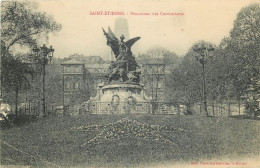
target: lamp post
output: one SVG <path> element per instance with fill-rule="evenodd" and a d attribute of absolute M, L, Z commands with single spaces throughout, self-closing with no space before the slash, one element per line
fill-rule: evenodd
<path fill-rule="evenodd" d="M 202 93 L 203 97 L 202 99 L 203 109 L 204 114 L 207 116 L 209 115 L 207 109 L 207 103 L 206 86 L 205 69 L 206 60 L 205 57 L 209 56 L 210 52 L 214 51 L 216 49 L 210 44 L 199 43 L 199 44 L 194 45 L 193 50 L 194 51 L 199 54 L 195 56 L 197 60 L 202 66 L 202 73 L 203 81 L 202 85 L 203 89 Z"/>
<path fill-rule="evenodd" d="M 33 49 L 33 53 L 35 54 L 37 60 L 42 66 L 43 70 L 42 87 L 42 98 L 43 104 L 42 102 L 43 111 L 43 115 L 46 116 L 45 95 L 45 67 L 48 63 L 49 61 L 50 63 L 53 57 L 54 50 L 51 45 L 50 48 L 47 48 L 44 44 L 43 46 L 39 48 L 36 45 Z"/>

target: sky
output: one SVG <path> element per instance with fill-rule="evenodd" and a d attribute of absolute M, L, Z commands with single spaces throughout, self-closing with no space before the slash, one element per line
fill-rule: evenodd
<path fill-rule="evenodd" d="M 196 41 L 203 40 L 211 42 L 218 45 L 225 36 L 229 36 L 229 33 L 233 26 L 234 21 L 238 12 L 244 7 L 253 3 L 260 2 L 259 0 L 145 0 L 141 1 L 133 0 L 39 0 L 39 10 L 43 11 L 53 16 L 56 21 L 62 25 L 62 31 L 50 35 L 49 41 L 48 45 L 52 45 L 55 49 L 55 57 L 63 58 L 75 53 L 82 54 L 87 56 L 92 55 L 98 55 L 105 59 L 109 59 L 110 49 L 106 44 L 106 39 L 102 31 L 102 26 L 107 30 L 109 25 L 113 31 L 114 27 L 115 19 L 122 16 L 114 15 L 91 15 L 91 12 L 99 11 L 124 12 L 124 16 L 128 21 L 130 39 L 140 35 L 141 38 L 132 48 L 133 53 L 137 55 L 145 52 L 151 48 L 156 47 L 162 47 L 175 53 L 182 57 Z M 184 15 L 159 15 L 162 13 L 181 13 Z M 131 12 L 140 13 L 150 13 L 151 15 L 131 15 Z M 151 13 L 158 13 L 158 15 L 153 15 Z"/>

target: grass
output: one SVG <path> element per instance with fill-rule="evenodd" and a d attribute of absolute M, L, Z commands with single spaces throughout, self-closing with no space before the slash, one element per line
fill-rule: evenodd
<path fill-rule="evenodd" d="M 145 141 L 134 137 L 111 141 L 105 143 L 94 145 L 80 146 L 96 136 L 99 132 L 67 131 L 73 127 L 79 127 L 84 125 L 103 124 L 114 122 L 127 116 L 124 115 L 112 116 L 110 115 L 87 115 L 83 116 L 63 117 L 49 117 L 17 127 L 1 130 L 1 164 L 6 165 L 28 165 L 34 167 L 82 167 L 91 166 L 95 167 L 102 166 L 119 167 L 136 166 L 148 163 L 169 162 L 186 162 L 225 157 L 230 159 L 240 157 L 244 158 L 254 156 L 259 156 L 260 142 L 259 130 L 260 121 L 221 117 L 180 116 L 168 115 L 133 115 L 129 117 L 142 123 L 165 126 L 170 125 L 179 128 L 174 131 L 161 131 L 157 133 L 166 139 L 175 143 L 175 145 L 167 145 L 150 141 Z M 6 144 L 12 145 L 15 149 Z"/>

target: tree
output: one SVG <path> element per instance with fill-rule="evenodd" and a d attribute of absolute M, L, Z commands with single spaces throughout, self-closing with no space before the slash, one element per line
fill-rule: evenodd
<path fill-rule="evenodd" d="M 188 52 L 184 57 L 180 65 L 174 69 L 171 74 L 172 81 L 168 82 L 167 88 L 170 88 L 169 92 L 173 92 L 171 94 L 174 99 L 173 101 L 185 104 L 190 112 L 190 107 L 195 103 L 202 102 L 204 99 L 204 95 L 207 99 L 207 101 L 211 100 L 212 104 L 216 98 L 217 92 L 217 86 L 220 85 L 221 73 L 222 72 L 219 67 L 218 59 L 215 53 L 204 53 L 203 61 L 201 58 L 200 60 L 201 55 L 197 53 L 193 50 L 197 45 L 203 44 L 203 46 L 213 46 L 215 45 L 208 42 L 202 41 L 198 41 L 190 48 Z M 203 88 L 204 82 L 205 80 L 205 91 Z M 205 95 L 202 93 L 205 92 Z"/>
<path fill-rule="evenodd" d="M 1 55 L 3 57 L 9 52 L 11 53 L 17 51 L 18 47 L 23 47 L 26 51 L 26 47 L 31 48 L 39 42 L 39 39 L 43 39 L 43 37 L 47 40 L 49 32 L 55 32 L 61 29 L 61 25 L 55 22 L 53 18 L 45 13 L 40 12 L 36 11 L 37 7 L 37 4 L 31 2 L 15 1 L 3 1 L 1 4 L 1 27 L 2 25 L 1 34 L 1 43 L 4 47 L 2 48 Z"/>
<path fill-rule="evenodd" d="M 247 111 L 251 116 L 256 117 L 259 113 L 259 108 L 257 105 L 257 101 L 259 98 L 260 92 L 259 88 L 260 76 L 260 18 L 260 8 L 259 4 L 255 4 L 242 8 L 240 12 L 239 12 L 235 21 L 233 29 L 231 30 L 230 37 L 224 48 L 225 52 L 229 54 L 230 59 L 235 60 L 231 66 L 233 71 L 230 71 L 230 80 L 232 80 L 236 92 L 240 91 L 245 99 L 245 103 Z"/>
<path fill-rule="evenodd" d="M 180 58 L 173 52 L 171 52 L 163 48 L 153 48 L 149 50 L 144 54 L 140 55 L 137 58 L 137 62 L 143 66 L 143 70 L 142 79 L 145 85 L 147 90 L 152 94 L 150 95 L 155 102 L 159 101 L 163 101 L 162 100 L 159 96 L 160 92 L 164 92 L 163 96 L 167 96 L 164 94 L 166 93 L 165 82 L 167 77 L 166 73 L 179 64 L 180 60 Z"/>
<path fill-rule="evenodd" d="M 170 77 L 168 78 L 172 79 L 168 81 L 166 85 L 168 89 L 168 93 L 170 93 L 170 101 L 174 103 L 175 104 L 183 104 L 187 106 L 187 111 L 190 112 L 191 112 L 191 108 L 192 104 L 193 104 L 199 100 L 200 100 L 200 93 L 197 91 L 200 89 L 196 88 L 200 86 L 198 85 L 197 85 L 193 78 L 190 78 L 190 73 L 187 73 L 187 71 L 184 65 L 182 63 L 180 66 L 175 68 L 170 75 Z"/>
<path fill-rule="evenodd" d="M 202 90 L 201 83 L 202 79 L 201 72 L 201 68 L 197 61 L 196 60 L 194 54 L 194 52 L 190 49 L 189 51 L 184 57 L 180 65 L 174 68 L 171 73 L 169 78 L 172 79 L 167 82 L 168 93 L 169 92 L 171 96 L 171 101 L 175 102 L 177 104 L 185 104 L 187 107 L 187 111 L 191 111 L 190 107 L 196 102 L 197 102 L 202 99 Z"/>
<path fill-rule="evenodd" d="M 37 5 L 36 3 L 21 1 L 5 1 L 1 3 L 1 49 L 2 67 L 1 81 L 3 81 L 3 87 L 8 88 L 7 91 L 11 88 L 15 90 L 16 98 L 16 111 L 17 113 L 18 96 L 19 90 L 22 89 L 21 84 L 26 83 L 30 83 L 29 76 L 36 73 L 33 72 L 32 64 L 35 58 L 29 54 L 33 46 L 38 44 L 41 40 L 46 41 L 50 32 L 55 32 L 61 30 L 61 25 L 55 22 L 53 18 L 45 13 L 37 11 Z"/>
<path fill-rule="evenodd" d="M 45 87 L 46 99 L 46 105 L 56 106 L 61 105 L 62 105 L 63 89 L 62 82 L 62 74 L 61 76 L 62 70 L 62 66 L 59 64 L 62 62 L 58 62 L 56 61 L 46 65 L 46 83 Z M 41 92 L 42 84 L 41 76 L 36 76 L 34 78 L 30 88 L 30 92 L 26 92 L 22 93 L 24 97 L 26 97 L 31 100 L 32 100 L 36 103 L 37 102 L 42 102 L 42 91 L 40 94 L 39 89 Z"/>
<path fill-rule="evenodd" d="M 76 53 L 71 55 L 66 59 L 70 60 L 68 59 L 75 59 L 83 62 L 87 64 L 102 64 L 107 63 L 99 56 L 86 56 L 82 54 L 81 54 Z"/>
<path fill-rule="evenodd" d="M 136 58 L 138 63 L 140 64 L 144 64 L 148 62 L 156 63 L 157 62 L 162 62 L 166 64 L 167 65 L 171 65 L 172 68 L 177 65 L 181 62 L 181 58 L 177 56 L 177 54 L 169 51 L 164 48 L 151 48 L 144 54 L 140 55 Z"/>
<path fill-rule="evenodd" d="M 9 89 L 13 89 L 15 92 L 15 112 L 17 116 L 18 114 L 18 94 L 20 89 L 28 89 L 28 88 L 30 85 L 30 77 L 35 75 L 35 72 L 31 66 L 26 62 L 23 62 L 19 57 L 14 58 L 10 56 L 8 57 L 4 57 L 3 60 L 3 83 L 5 87 Z M 9 94 L 5 95 L 8 96 Z"/>

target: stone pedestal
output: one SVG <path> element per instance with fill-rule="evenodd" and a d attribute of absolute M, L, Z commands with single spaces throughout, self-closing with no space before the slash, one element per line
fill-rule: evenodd
<path fill-rule="evenodd" d="M 134 113 L 150 113 L 152 107 L 150 101 L 151 101 L 145 94 L 143 88 L 143 86 L 139 84 L 130 84 L 120 83 L 118 84 L 110 84 L 106 85 L 100 84 L 98 89 L 97 96 L 84 103 L 83 105 L 88 113 L 95 114 L 113 114 Z"/>

